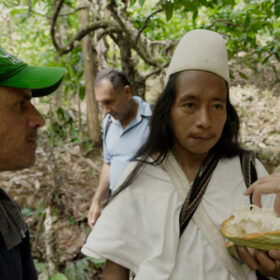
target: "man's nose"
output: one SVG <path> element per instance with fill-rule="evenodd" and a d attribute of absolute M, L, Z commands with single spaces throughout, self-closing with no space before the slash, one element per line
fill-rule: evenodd
<path fill-rule="evenodd" d="M 203 109 L 199 110 L 197 118 L 197 125 L 202 127 L 207 128 L 211 126 L 211 118 L 209 110 L 206 109 L 208 108 L 201 108 Z"/>
<path fill-rule="evenodd" d="M 32 104 L 30 104 L 30 109 L 28 119 L 28 126 L 32 128 L 39 128 L 45 125 L 45 121 L 43 117 L 42 116 Z"/>
<path fill-rule="evenodd" d="M 110 114 L 111 112 L 111 108 L 109 106 L 105 105 L 103 105 L 103 108 L 105 112 L 105 114 Z"/>

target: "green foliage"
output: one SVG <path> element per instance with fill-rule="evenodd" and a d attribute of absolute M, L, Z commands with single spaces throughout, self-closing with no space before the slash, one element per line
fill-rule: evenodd
<path fill-rule="evenodd" d="M 157 14 L 150 20 L 149 25 L 145 30 L 145 34 L 152 40 L 177 39 L 181 37 L 184 33 L 194 28 L 203 28 L 212 30 L 223 34 L 228 44 L 228 51 L 229 59 L 236 59 L 240 52 L 244 52 L 243 65 L 248 67 L 257 72 L 259 63 L 264 64 L 268 67 L 273 67 L 275 60 L 280 61 L 280 22 L 279 18 L 280 8 L 279 0 L 249 0 L 240 1 L 228 0 L 215 1 L 177 0 L 160 0 L 155 6 L 153 2 L 153 10 L 162 7 L 165 15 L 165 20 L 161 14 Z M 151 1 L 146 0 L 145 5 L 146 9 L 141 8 L 142 12 L 137 9 L 136 0 L 129 3 L 134 6 L 137 11 L 137 20 L 133 21 L 134 25 L 140 27 L 143 22 L 149 6 L 151 6 Z M 239 76 L 243 79 L 249 79 L 244 72 L 238 72 L 234 74 Z M 233 73 L 231 73 L 232 78 L 235 78 Z"/>
<path fill-rule="evenodd" d="M 97 259 L 89 257 L 88 258 L 93 264 L 94 262 L 95 267 L 98 268 L 99 268 L 106 263 L 106 260 L 104 259 Z"/>
<path fill-rule="evenodd" d="M 249 79 L 247 75 L 244 73 L 240 71 L 238 71 L 238 75 L 239 74 L 241 78 L 248 80 Z"/>
<path fill-rule="evenodd" d="M 166 19 L 168 21 L 172 18 L 173 12 L 173 7 L 174 7 L 172 3 L 169 1 L 168 1 L 162 5 L 165 11 Z"/>
<path fill-rule="evenodd" d="M 41 209 L 35 210 L 35 211 L 30 208 L 23 208 L 22 211 L 23 216 L 26 217 L 34 216 L 37 217 L 41 216 L 43 214 L 43 210 Z"/>
<path fill-rule="evenodd" d="M 94 149 L 94 145 L 91 140 L 87 137 L 86 136 L 83 142 L 83 145 L 85 149 L 85 153 L 88 154 Z"/>
<path fill-rule="evenodd" d="M 34 259 L 34 264 L 37 271 L 41 274 L 46 274 L 48 269 L 48 265 L 45 263 L 40 262 L 36 259 Z"/>
<path fill-rule="evenodd" d="M 38 208 L 36 209 L 28 208 L 24 208 L 22 209 L 22 213 L 25 218 L 32 216 L 35 217 L 36 220 L 43 215 L 43 212 L 45 208 L 45 202 L 41 202 Z"/>
<path fill-rule="evenodd" d="M 90 274 L 92 267 L 87 257 L 76 262 L 69 263 L 66 268 L 64 273 L 67 277 L 68 280 L 89 280 L 91 279 Z"/>
<path fill-rule="evenodd" d="M 124 15 L 139 31 L 145 22 L 148 15 L 162 7 L 162 12 L 154 14 L 149 21 L 143 32 L 150 41 L 175 41 L 182 37 L 184 33 L 194 28 L 204 28 L 214 30 L 224 35 L 228 43 L 229 59 L 235 59 L 239 52 L 245 52 L 243 63 L 257 72 L 257 64 L 261 63 L 270 67 L 274 60 L 280 61 L 280 25 L 279 21 L 280 9 L 280 0 L 220 0 L 216 1 L 204 0 L 129 0 L 129 6 Z M 82 100 L 85 96 L 83 76 L 83 67 L 80 42 L 75 42 L 75 47 L 69 54 L 59 57 L 51 42 L 50 35 L 50 19 L 54 10 L 53 1 L 49 0 L 12 0 L 4 2 L 5 12 L 0 19 L 1 29 L 0 33 L 1 45 L 17 55 L 26 62 L 34 65 L 61 66 L 66 68 L 67 72 L 64 82 L 64 100 L 70 99 L 78 93 Z M 79 13 L 71 13 L 66 16 L 58 17 L 57 32 L 61 33 L 60 39 L 62 44 L 68 41 L 79 29 Z M 107 37 L 107 42 L 109 46 L 108 57 L 108 65 L 119 68 L 119 50 L 113 41 Z M 63 122 L 68 126 L 66 135 L 61 136 L 69 135 L 69 130 L 73 130 L 75 126 L 75 119 L 65 116 L 66 119 L 62 120 L 63 116 L 61 114 L 56 117 L 55 129 L 59 131 Z M 149 47 L 152 52 L 162 53 L 163 60 L 168 62 L 171 52 L 166 52 L 164 44 L 150 44 Z M 79 6 L 79 1 L 74 0 L 64 2 L 64 9 L 73 10 Z M 140 60 L 138 62 L 140 70 L 147 71 L 150 67 Z M 123 8 L 123 1 L 115 0 L 118 5 Z M 235 75 L 246 79 L 242 72 Z M 11 36 L 3 30 L 10 31 Z M 13 34 L 20 34 L 20 36 L 13 36 Z M 58 136 L 64 133 L 58 132 Z M 30 12 L 30 2 L 32 12 Z M 63 105 L 68 105 L 66 101 Z"/>
<path fill-rule="evenodd" d="M 66 263 L 65 268 L 60 273 L 56 273 L 48 277 L 48 273 L 47 269 L 48 267 L 46 263 L 41 263 L 37 261 L 39 260 L 34 260 L 35 265 L 36 269 L 39 273 L 39 279 L 42 280 L 48 279 L 51 280 L 87 280 L 96 279 L 92 277 L 93 273 L 93 271 L 96 271 L 101 270 L 102 266 L 106 263 L 104 259 L 94 259 L 89 257 L 85 257 L 81 259 L 76 261 Z"/>
<path fill-rule="evenodd" d="M 50 33 L 50 19 L 54 10 L 53 1 L 49 0 L 15 0 L 13 1 L 6 1 L 0 3 L 0 9 L 4 10 L 0 17 L 0 36 L 1 46 L 10 52 L 15 54 L 21 59 L 31 65 L 57 66 L 66 68 L 66 75 L 63 82 L 64 92 L 62 99 L 63 109 L 59 108 L 53 113 L 49 112 L 46 119 L 52 119 L 51 127 L 53 130 L 57 141 L 69 138 L 74 138 L 78 136 L 78 131 L 76 123 L 76 117 L 71 110 L 64 110 L 69 102 L 77 93 L 79 87 L 79 97 L 84 98 L 83 67 L 81 52 L 81 47 L 79 43 L 76 44 L 76 48 L 70 53 L 62 57 L 59 56 L 52 43 Z M 65 41 L 75 33 L 79 24 L 79 14 L 72 14 L 66 17 L 61 17 L 58 19 L 60 26 L 65 27 L 66 33 L 62 31 Z M 65 1 L 65 5 L 74 9 L 79 1 Z M 40 98 L 40 103 L 50 103 L 50 97 Z M 32 11 L 30 13 L 30 3 Z"/>
<path fill-rule="evenodd" d="M 274 7 L 275 11 L 275 15 L 278 17 L 280 17 L 280 0 L 275 0 L 275 9 Z"/>
<path fill-rule="evenodd" d="M 75 124 L 75 116 L 74 111 L 67 109 L 67 105 L 63 105 L 65 106 L 60 107 L 53 113 L 49 112 L 47 118 L 51 120 L 51 131 L 53 139 L 55 143 L 54 144 L 56 145 L 62 141 L 69 140 L 73 142 L 79 141 L 79 131 Z"/>
<path fill-rule="evenodd" d="M 53 275 L 52 275 L 50 279 L 51 280 L 68 280 L 68 279 L 64 274 L 58 273 Z"/>

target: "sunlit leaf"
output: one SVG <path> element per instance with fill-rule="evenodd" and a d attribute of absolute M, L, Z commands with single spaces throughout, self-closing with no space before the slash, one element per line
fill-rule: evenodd
<path fill-rule="evenodd" d="M 57 273 L 57 274 L 52 275 L 50 279 L 51 280 L 68 280 L 66 276 L 65 275 L 61 273 Z"/>
<path fill-rule="evenodd" d="M 145 2 L 145 0 L 138 0 L 140 6 L 143 7 Z"/>
<path fill-rule="evenodd" d="M 262 63 L 264 64 L 268 61 L 271 56 L 272 55 L 269 55 L 263 59 Z"/>
<path fill-rule="evenodd" d="M 248 80 L 249 79 L 248 76 L 244 73 L 240 71 L 238 71 L 239 74 L 241 78 Z"/>

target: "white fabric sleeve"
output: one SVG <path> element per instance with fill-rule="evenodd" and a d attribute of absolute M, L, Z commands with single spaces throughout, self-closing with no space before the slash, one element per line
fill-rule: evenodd
<path fill-rule="evenodd" d="M 124 190 L 112 200 L 102 213 L 82 249 L 83 254 L 96 258 L 103 258 L 108 259 L 125 267 L 137 273 L 136 280 L 159 279 L 169 279 L 175 265 L 179 240 L 179 224 L 178 222 L 181 203 L 176 190 L 169 180 L 168 176 L 159 167 L 148 166 L 142 172 L 128 188 Z"/>

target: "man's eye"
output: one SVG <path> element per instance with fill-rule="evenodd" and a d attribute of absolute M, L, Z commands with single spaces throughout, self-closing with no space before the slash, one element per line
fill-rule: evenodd
<path fill-rule="evenodd" d="M 217 109 L 223 109 L 223 105 L 219 104 L 214 104 L 214 108 Z"/>
<path fill-rule="evenodd" d="M 21 109 L 22 108 L 25 106 L 25 101 L 20 101 L 19 103 L 18 101 L 18 105 Z"/>
<path fill-rule="evenodd" d="M 192 103 L 186 103 L 182 106 L 189 108 L 193 108 L 194 106 L 194 104 Z"/>

